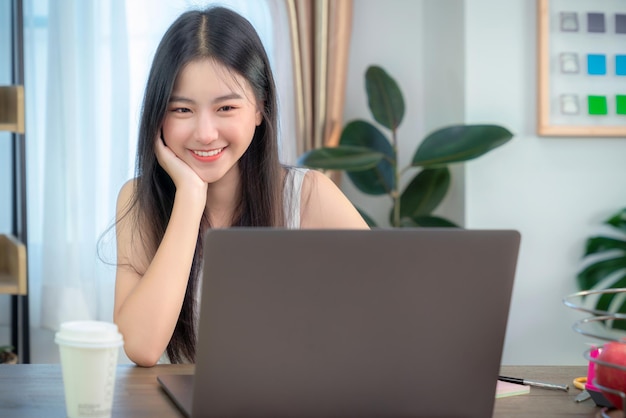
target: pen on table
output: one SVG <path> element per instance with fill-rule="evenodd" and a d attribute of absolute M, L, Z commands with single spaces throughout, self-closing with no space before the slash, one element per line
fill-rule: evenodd
<path fill-rule="evenodd" d="M 569 390 L 569 385 L 565 385 L 543 382 L 520 378 L 501 376 L 499 376 L 498 379 L 499 380 L 507 382 L 547 389 L 567 391 Z"/>

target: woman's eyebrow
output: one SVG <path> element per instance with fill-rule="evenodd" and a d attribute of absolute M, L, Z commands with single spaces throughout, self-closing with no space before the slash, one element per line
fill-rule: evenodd
<path fill-rule="evenodd" d="M 229 100 L 240 99 L 244 98 L 240 94 L 236 93 L 231 93 L 226 95 L 220 96 L 212 100 L 213 103 L 217 103 Z M 196 103 L 193 99 L 182 96 L 172 95 L 169 100 L 169 102 L 175 102 Z"/>
<path fill-rule="evenodd" d="M 179 96 L 173 95 L 169 97 L 169 102 L 180 102 L 193 103 L 195 102 L 191 99 L 183 96 Z"/>
<path fill-rule="evenodd" d="M 236 99 L 242 99 L 242 96 L 239 94 L 234 92 L 229 94 L 218 97 L 213 100 L 213 103 L 218 103 L 224 101 Z"/>

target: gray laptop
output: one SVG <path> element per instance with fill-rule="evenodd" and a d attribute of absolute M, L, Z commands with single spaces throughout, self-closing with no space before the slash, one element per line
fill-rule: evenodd
<path fill-rule="evenodd" d="M 201 306 L 195 375 L 159 375 L 159 383 L 187 417 L 459 417 L 484 418 L 492 415 L 520 240 L 519 232 L 504 230 L 422 229 L 380 229 L 368 231 L 253 229 L 210 230 L 206 235 Z"/>

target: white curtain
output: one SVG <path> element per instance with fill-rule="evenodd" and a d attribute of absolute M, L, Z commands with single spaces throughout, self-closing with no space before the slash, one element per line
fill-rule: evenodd
<path fill-rule="evenodd" d="M 34 1 L 26 7 L 26 22 L 27 156 L 28 214 L 30 289 L 33 327 L 39 325 L 55 329 L 64 320 L 110 318 L 114 281 L 113 268 L 99 261 L 96 252 L 98 238 L 112 221 L 114 214 L 116 191 L 132 171 L 132 157 L 128 154 L 129 130 L 129 65 L 125 5 L 123 0 L 97 1 L 64 0 L 51 2 Z M 115 251 L 104 251 L 111 256 Z"/>
<path fill-rule="evenodd" d="M 122 184 L 133 176 L 137 129 L 144 86 L 154 51 L 165 30 L 180 13 L 191 7 L 205 6 L 212 1 L 162 0 L 25 0 L 25 60 L 26 76 L 28 225 L 31 326 L 56 329 L 62 321 L 78 319 L 112 320 L 115 252 L 114 231 L 109 232 L 99 244 L 99 239 L 114 220 L 116 195 Z M 268 50 L 279 86 L 282 136 L 282 161 L 294 163 L 293 119 L 290 113 L 292 84 L 286 15 L 282 2 L 272 0 L 262 1 L 231 0 L 218 2 L 241 12 L 255 25 Z M 108 263 L 98 257 L 98 247 Z"/>

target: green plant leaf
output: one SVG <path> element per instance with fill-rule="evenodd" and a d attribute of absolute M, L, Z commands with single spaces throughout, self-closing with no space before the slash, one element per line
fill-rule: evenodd
<path fill-rule="evenodd" d="M 382 153 L 374 151 L 370 148 L 355 146 L 338 146 L 336 147 L 325 147 L 312 150 L 305 153 L 299 158 L 297 164 L 303 166 L 320 169 L 343 170 L 349 171 L 354 170 L 366 170 L 377 166 L 381 160 L 385 157 Z"/>
<path fill-rule="evenodd" d="M 417 149 L 412 162 L 412 166 L 428 166 L 448 164 L 470 160 L 478 157 L 508 142 L 513 137 L 512 133 L 503 127 L 495 125 L 454 125 L 437 130 L 426 137 Z"/>
<path fill-rule="evenodd" d="M 626 300 L 624 300 L 616 307 L 610 307 L 618 293 L 605 293 L 599 297 L 594 308 L 597 310 L 609 313 L 617 313 L 626 314 Z M 602 322 L 608 327 L 616 329 L 626 330 L 626 320 L 616 320 L 611 322 Z M 622 288 L 626 287 L 626 274 L 610 285 L 610 288 Z"/>
<path fill-rule="evenodd" d="M 611 226 L 625 235 L 621 237 L 598 236 L 590 237 L 586 242 L 586 247 L 584 257 L 595 256 L 592 260 L 598 260 L 586 266 L 577 276 L 578 285 L 581 290 L 598 289 L 597 290 L 626 288 L 626 207 L 610 217 L 604 223 Z M 626 301 L 623 294 L 619 294 L 620 300 L 617 293 L 601 293 L 596 302 L 594 308 L 599 311 L 607 312 L 607 314 L 616 313 L 626 314 Z M 602 321 L 603 325 L 615 329 L 626 330 L 626 320 Z"/>
<path fill-rule="evenodd" d="M 626 320 L 622 319 L 618 320 L 614 320 L 612 323 L 612 328 L 617 329 L 626 330 Z M 612 312 L 623 314 L 626 314 L 626 300 L 625 300 L 616 308 L 618 309 L 613 309 Z M 626 277 L 624 281 L 624 283 L 619 287 L 626 287 Z"/>
<path fill-rule="evenodd" d="M 375 120 L 382 125 L 394 132 L 400 124 L 404 115 L 405 107 L 403 97 L 400 88 L 393 78 L 388 75 L 380 66 L 370 66 L 366 72 L 365 78 L 369 107 Z"/>
<path fill-rule="evenodd" d="M 360 120 L 350 122 L 346 125 L 341 134 L 340 143 L 340 147 L 356 147 L 367 148 L 374 152 L 379 153 L 385 157 L 381 158 L 374 167 L 367 170 L 359 171 L 349 171 L 347 174 L 350 179 L 361 192 L 372 195 L 388 194 L 395 188 L 395 154 L 391 145 L 387 137 L 378 130 L 375 126 L 368 122 Z"/>
<path fill-rule="evenodd" d="M 606 223 L 625 233 L 626 233 L 626 208 L 625 208 L 620 211 L 607 220 Z"/>
<path fill-rule="evenodd" d="M 400 227 L 457 227 L 458 229 L 459 226 L 448 220 L 444 218 L 436 216 L 429 215 L 425 216 L 418 216 L 414 218 L 401 218 L 400 223 Z"/>
<path fill-rule="evenodd" d="M 450 185 L 450 171 L 446 166 L 439 168 L 431 168 L 420 171 L 407 186 L 400 196 L 400 218 L 408 217 L 414 219 L 419 216 L 424 215 L 429 215 L 442 201 L 447 193 Z"/>
<path fill-rule="evenodd" d="M 591 289 L 608 276 L 617 272 L 622 269 L 626 269 L 626 257 L 620 256 L 601 260 L 588 265 L 582 271 L 578 273 L 577 277 L 578 285 L 581 290 L 586 290 Z"/>
<path fill-rule="evenodd" d="M 619 250 L 626 253 L 626 240 L 623 240 L 611 237 L 598 236 L 587 239 L 586 250 L 584 256 L 610 251 Z"/>
<path fill-rule="evenodd" d="M 596 309 L 604 311 L 609 311 L 610 304 L 617 294 L 615 293 L 605 293 L 599 297 L 595 307 Z M 610 285 L 613 288 L 626 287 L 626 276 L 623 276 Z"/>
<path fill-rule="evenodd" d="M 614 329 L 618 329 L 624 331 L 626 331 L 626 321 L 622 319 L 619 320 L 615 319 L 612 323 L 612 328 Z M 626 314 L 626 303 L 623 303 L 617 312 L 622 314 Z"/>

